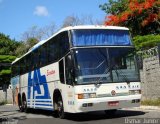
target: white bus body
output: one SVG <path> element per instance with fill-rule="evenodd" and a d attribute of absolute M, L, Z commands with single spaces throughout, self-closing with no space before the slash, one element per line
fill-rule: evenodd
<path fill-rule="evenodd" d="M 141 92 L 141 87 L 138 72 L 137 65 L 133 66 L 133 61 L 136 63 L 133 59 L 124 58 L 120 59 L 114 60 L 118 57 L 117 53 L 123 53 L 123 50 L 127 51 L 134 46 L 130 45 L 114 45 L 98 45 L 74 46 L 76 47 L 70 45 L 69 51 L 68 51 L 62 56 L 59 59 L 44 66 L 35 68 L 31 70 L 27 71 L 24 68 L 24 73 L 21 74 L 19 69 L 19 73 L 12 76 L 11 83 L 17 85 L 19 94 L 18 95 L 18 102 L 19 106 L 22 111 L 30 108 L 52 110 L 52 111 L 57 110 L 59 111 L 59 117 L 64 118 L 65 112 L 70 113 L 74 113 L 94 111 L 105 110 L 114 110 L 122 108 L 135 107 L 140 106 Z M 77 26 L 73 27 L 64 28 L 50 38 L 40 43 L 34 47 L 27 53 L 17 60 L 12 63 L 13 67 L 19 62 L 32 53 L 39 47 L 43 45 L 62 32 L 66 31 L 68 32 L 72 30 L 109 30 L 128 31 L 128 28 L 109 26 Z M 26 58 L 24 66 L 30 61 L 35 58 Z M 111 62 L 119 63 L 122 65 L 118 68 L 113 66 L 115 65 Z M 68 33 L 69 41 L 74 39 L 70 32 Z M 72 73 L 72 65 L 74 68 L 76 64 L 76 72 Z M 67 62 L 69 57 L 72 57 L 73 62 Z M 114 65 L 106 66 L 106 62 Z M 94 58 L 96 58 L 97 62 L 94 63 Z M 84 61 L 82 56 L 84 52 L 86 55 L 84 54 Z M 82 68 L 82 64 L 83 65 L 88 67 Z M 112 59 L 112 55 L 117 57 L 113 58 Z M 51 52 L 55 52 L 53 48 Z M 70 79 L 69 76 L 74 76 Z M 118 50 L 115 54 L 116 48 Z M 74 52 L 74 58 L 71 54 L 73 54 Z M 110 56 L 109 60 L 107 56 Z M 41 63 L 40 59 L 38 63 Z M 70 64 L 72 64 L 69 69 Z M 90 66 L 93 64 L 92 68 Z M 108 67 L 108 70 L 105 68 Z M 38 54 L 39 56 L 42 54 Z M 86 61 L 86 63 L 82 63 Z M 67 58 L 65 57 L 70 56 Z M 83 69 L 81 70 L 79 68 Z"/>

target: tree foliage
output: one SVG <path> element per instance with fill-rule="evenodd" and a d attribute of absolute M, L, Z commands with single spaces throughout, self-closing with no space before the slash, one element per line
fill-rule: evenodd
<path fill-rule="evenodd" d="M 14 40 L 11 40 L 10 37 L 5 35 L 6 34 L 0 33 L 0 55 L 16 55 L 15 51 L 16 51 L 17 46 L 21 45 L 20 44 L 20 43 Z"/>
<path fill-rule="evenodd" d="M 149 35 L 141 36 L 137 35 L 139 36 L 135 36 L 133 39 L 134 44 L 137 50 L 145 50 L 153 47 L 158 45 L 160 42 L 160 35 Z"/>
<path fill-rule="evenodd" d="M 109 0 L 109 3 L 105 3 L 104 5 L 100 5 L 100 8 L 108 14 L 109 14 L 106 18 L 105 25 L 116 25 L 129 27 L 132 32 L 133 35 L 138 35 L 155 34 L 159 34 L 160 32 L 160 4 L 159 0 Z"/>
<path fill-rule="evenodd" d="M 0 55 L 0 85 L 7 84 L 7 86 L 10 82 L 11 73 L 11 69 L 10 65 L 13 60 L 15 60 L 16 56 L 8 55 Z"/>
<path fill-rule="evenodd" d="M 0 63 L 11 63 L 16 57 L 15 56 L 7 55 L 0 55 Z"/>
<path fill-rule="evenodd" d="M 5 84 L 3 83 L 8 84 L 10 83 L 10 78 L 11 72 L 10 65 L 13 60 L 15 60 L 16 56 L 15 58 L 16 53 L 16 49 L 20 44 L 20 43 L 14 40 L 10 39 L 10 37 L 2 33 L 0 33 L 0 85 Z"/>

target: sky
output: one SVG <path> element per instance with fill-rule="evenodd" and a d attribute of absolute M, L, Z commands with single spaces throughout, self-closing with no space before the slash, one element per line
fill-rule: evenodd
<path fill-rule="evenodd" d="M 43 27 L 50 24 L 50 23 L 54 22 L 57 28 L 61 26 L 64 20 L 67 16 L 70 16 L 74 15 L 80 17 L 87 15 L 90 16 L 95 20 L 104 20 L 104 19 L 106 15 L 104 11 L 102 11 L 99 7 L 100 4 L 104 4 L 108 0 L 0 0 L 0 32 L 10 36 L 11 40 L 12 39 L 20 40 L 22 34 L 26 31 L 33 26 Z"/>

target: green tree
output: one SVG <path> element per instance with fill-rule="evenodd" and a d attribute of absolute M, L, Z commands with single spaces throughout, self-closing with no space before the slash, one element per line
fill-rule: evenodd
<path fill-rule="evenodd" d="M 158 45 L 159 43 L 160 45 L 160 35 L 146 35 L 142 36 L 138 35 L 139 36 L 135 36 L 133 39 L 133 42 L 135 46 L 137 51 L 142 50 L 146 50 L 153 47 Z"/>
<path fill-rule="evenodd" d="M 0 55 L 0 86 L 3 86 L 3 84 L 9 85 L 10 84 L 11 70 L 11 62 L 16 59 L 16 56 L 8 55 Z"/>
<path fill-rule="evenodd" d="M 11 40 L 10 37 L 5 35 L 6 34 L 0 33 L 0 55 L 16 55 L 15 51 L 16 51 L 17 46 L 21 44 L 20 43 L 14 40 Z"/>
<path fill-rule="evenodd" d="M 14 40 L 10 39 L 10 37 L 2 33 L 0 33 L 0 85 L 3 86 L 1 85 L 5 84 L 9 85 L 10 81 L 11 73 L 11 63 L 14 59 L 15 61 L 16 55 L 15 57 L 16 53 L 15 52 L 18 45 L 19 47 L 20 43 Z"/>
<path fill-rule="evenodd" d="M 127 11 L 127 6 L 129 2 L 129 0 L 109 0 L 108 3 L 104 3 L 104 4 L 99 6 L 105 13 L 109 14 L 116 15 L 125 11 L 126 9 Z"/>

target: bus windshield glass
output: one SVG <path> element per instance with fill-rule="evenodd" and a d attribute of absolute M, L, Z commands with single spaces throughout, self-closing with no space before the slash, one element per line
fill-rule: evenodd
<path fill-rule="evenodd" d="M 76 29 L 78 30 L 72 30 L 72 43 L 73 47 L 78 46 L 102 46 L 100 45 L 106 46 L 104 45 L 109 46 L 109 45 L 112 46 L 128 46 L 132 45 L 132 43 L 130 39 L 129 31 L 127 30 L 119 30 L 111 29 L 113 30 L 99 29 L 91 29 L 93 30 L 85 29 L 86 30 L 80 29 Z"/>
<path fill-rule="evenodd" d="M 112 48 L 96 48 L 88 49 L 90 48 L 76 49 L 74 50 L 75 62 L 76 63 L 75 72 L 76 75 L 75 80 L 77 84 L 84 84 L 95 83 L 98 81 L 102 83 L 111 83 L 124 82 L 139 81 L 139 72 L 137 67 L 133 50 L 133 48 L 123 47 L 124 48 L 119 47 L 116 47 Z"/>

